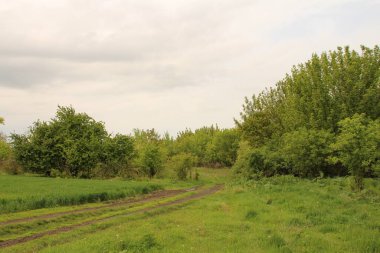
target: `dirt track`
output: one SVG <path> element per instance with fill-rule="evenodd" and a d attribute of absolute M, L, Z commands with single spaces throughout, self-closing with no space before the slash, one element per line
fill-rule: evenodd
<path fill-rule="evenodd" d="M 26 242 L 34 240 L 45 236 L 58 234 L 70 231 L 80 227 L 82 227 L 100 222 L 109 220 L 115 218 L 115 217 L 128 216 L 135 214 L 138 214 L 155 210 L 163 207 L 172 206 L 184 203 L 192 200 L 201 198 L 205 196 L 210 195 L 218 191 L 223 188 L 223 185 L 215 185 L 215 186 L 205 189 L 199 191 L 192 195 L 164 203 L 159 204 L 154 206 L 141 209 L 121 214 L 117 214 L 103 218 L 88 221 L 63 227 L 38 233 L 28 236 L 7 240 L 0 242 L 0 248 L 4 248 Z M 152 200 L 161 198 L 160 195 L 157 197 L 153 197 L 149 196 L 141 200 L 146 200 L 145 202 Z M 173 196 L 179 194 L 177 191 L 176 194 L 170 195 L 166 195 L 163 197 L 168 197 Z M 177 190 L 182 192 L 187 190 Z M 76 211 L 81 211 L 79 210 L 73 210 Z M 152 197 L 149 199 L 147 198 Z"/>
<path fill-rule="evenodd" d="M 14 219 L 0 222 L 0 226 L 14 224 L 36 220 L 56 218 L 66 215 L 81 213 L 90 211 L 94 211 L 109 208 L 123 206 L 132 204 L 143 203 L 168 197 L 171 197 L 179 194 L 196 190 L 196 189 L 200 187 L 194 187 L 186 189 L 166 190 L 156 191 L 141 198 L 132 198 L 125 201 L 120 201 L 114 202 L 100 206 L 95 207 L 91 207 L 79 209 L 68 211 L 59 212 L 48 214 L 40 215 L 24 218 Z"/>

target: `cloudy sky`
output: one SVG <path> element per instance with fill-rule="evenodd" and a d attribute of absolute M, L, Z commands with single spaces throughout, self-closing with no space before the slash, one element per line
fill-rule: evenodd
<path fill-rule="evenodd" d="M 109 132 L 129 133 L 134 128 L 154 128 L 161 132 L 168 131 L 173 135 L 187 127 L 192 129 L 216 123 L 221 127 L 233 127 L 233 117 L 238 117 L 244 97 L 257 93 L 266 87 L 272 86 L 288 72 L 292 66 L 308 59 L 312 54 L 334 49 L 338 46 L 348 45 L 357 50 L 361 44 L 371 47 L 380 42 L 380 0 L 165 0 L 0 0 L 0 115 L 5 118 L 5 125 L 0 127 L 0 131 L 8 134 L 14 132 L 23 134 L 36 119 L 47 120 L 53 117 L 58 105 L 71 105 L 78 111 L 87 113 L 94 118 L 105 122 Z"/>

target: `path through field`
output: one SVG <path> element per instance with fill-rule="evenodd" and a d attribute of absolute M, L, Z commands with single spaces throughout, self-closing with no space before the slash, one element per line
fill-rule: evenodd
<path fill-rule="evenodd" d="M 0 248 L 4 248 L 34 240 L 45 236 L 54 235 L 66 232 L 89 225 L 103 222 L 121 216 L 129 216 L 156 210 L 165 207 L 174 206 L 204 197 L 213 194 L 224 187 L 220 184 L 205 188 L 194 187 L 188 189 L 168 190 L 158 191 L 141 198 L 115 202 L 100 206 L 80 209 L 69 211 L 52 213 L 36 216 L 10 220 L 0 222 L 0 229 L 5 228 L 11 230 L 16 228 L 20 230 L 22 234 L 16 235 L 12 235 L 7 239 L 0 239 Z M 50 226 L 34 233 L 30 234 L 26 231 L 31 224 L 44 224 L 48 222 Z M 63 219 L 65 224 L 72 221 L 73 223 L 69 225 L 60 225 Z M 84 222 L 83 219 L 78 221 L 78 216 L 87 218 Z M 22 230 L 23 226 L 25 226 L 26 230 Z"/>

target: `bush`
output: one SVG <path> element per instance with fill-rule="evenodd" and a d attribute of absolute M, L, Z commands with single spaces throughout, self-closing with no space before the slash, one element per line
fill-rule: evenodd
<path fill-rule="evenodd" d="M 235 174 L 240 174 L 244 177 L 249 179 L 258 178 L 265 176 L 267 177 L 276 175 L 277 174 L 288 174 L 289 172 L 288 164 L 285 161 L 282 154 L 278 151 L 278 145 L 277 141 L 274 141 L 265 146 L 258 148 L 250 148 L 248 142 L 240 142 L 240 147 L 238 153 L 238 158 L 233 168 Z"/>
<path fill-rule="evenodd" d="M 363 179 L 365 175 L 379 175 L 380 151 L 380 121 L 378 120 L 373 121 L 369 119 L 363 114 L 356 114 L 352 117 L 346 118 L 338 123 L 340 131 L 335 142 L 331 146 L 335 152 L 333 156 L 330 157 L 330 162 L 334 164 L 339 163 L 348 168 L 349 172 L 353 177 L 352 184 L 353 188 L 360 190 L 364 188 Z"/>
<path fill-rule="evenodd" d="M 190 154 L 186 153 L 180 153 L 182 154 L 175 155 L 169 160 L 166 166 L 169 170 L 174 172 L 176 176 L 177 179 L 182 180 L 186 180 L 187 177 L 192 178 L 192 170 L 193 166 L 197 163 L 197 161 L 196 157 Z M 195 175 L 195 179 L 198 179 L 196 178 L 200 176 L 198 175 L 197 177 L 197 172 Z"/>
<path fill-rule="evenodd" d="M 303 128 L 296 131 L 284 134 L 281 141 L 282 143 L 280 151 L 286 162 L 291 168 L 292 174 L 303 177 L 316 177 L 322 174 L 330 174 L 330 165 L 327 160 L 331 152 L 330 150 L 330 146 L 333 142 L 334 136 L 331 132 L 324 130 L 310 130 Z"/>
<path fill-rule="evenodd" d="M 239 146 L 237 153 L 237 158 L 235 163 L 232 168 L 233 171 L 235 175 L 243 177 L 248 179 L 252 178 L 253 172 L 250 167 L 250 158 L 252 151 L 252 149 L 247 141 L 240 141 Z"/>
<path fill-rule="evenodd" d="M 337 170 L 328 162 L 328 158 L 331 153 L 330 146 L 334 139 L 333 134 L 328 131 L 322 130 L 317 130 L 299 129 L 299 130 L 288 133 L 278 138 L 274 138 L 261 147 L 251 148 L 247 142 L 242 142 L 239 149 L 237 162 L 234 166 L 234 170 L 237 174 L 241 174 L 245 177 L 252 178 L 264 176 L 268 177 L 278 175 L 291 174 L 302 177 L 316 177 L 322 175 L 335 175 L 342 172 Z"/>
<path fill-rule="evenodd" d="M 140 161 L 139 159 L 140 165 L 139 163 L 142 172 L 150 178 L 154 177 L 162 168 L 163 162 L 163 155 L 159 147 L 159 146 L 152 144 L 148 144 L 142 151 L 140 155 Z"/>
<path fill-rule="evenodd" d="M 23 171 L 19 164 L 18 164 L 14 158 L 14 156 L 12 148 L 8 142 L 7 144 L 5 137 L 1 135 L 0 136 L 0 170 L 8 174 L 19 174 L 23 173 Z"/>
<path fill-rule="evenodd" d="M 55 118 L 48 122 L 42 122 L 38 121 L 33 124 L 28 134 L 24 135 L 12 134 L 12 143 L 14 148 L 15 158 L 26 170 L 42 174 L 56 176 L 63 173 L 66 175 L 88 178 L 92 176 L 92 170 L 100 163 L 105 164 L 112 175 L 114 176 L 118 174 L 118 169 L 124 168 L 128 165 L 134 154 L 133 141 L 130 136 L 118 135 L 112 138 L 107 132 L 103 122 L 97 122 L 85 113 L 78 113 L 71 107 L 60 107 L 59 105 Z M 54 169 L 59 171 L 52 171 Z"/>

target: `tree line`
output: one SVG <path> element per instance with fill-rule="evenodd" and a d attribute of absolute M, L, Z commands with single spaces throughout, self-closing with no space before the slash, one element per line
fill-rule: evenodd
<path fill-rule="evenodd" d="M 239 132 L 235 129 L 220 129 L 216 126 L 205 127 L 192 131 L 188 129 L 182 132 L 175 138 L 166 133 L 162 136 L 153 129 L 144 130 L 136 129 L 129 135 L 118 134 L 112 135 L 106 131 L 104 123 L 95 120 L 85 113 L 77 113 L 73 107 L 58 106 L 55 117 L 48 121 L 36 121 L 26 134 L 14 134 L 10 135 L 11 143 L 6 143 L 3 139 L 2 144 L 6 148 L 0 148 L 7 151 L 0 157 L 2 161 L 13 159 L 26 171 L 51 176 L 91 178 L 97 177 L 104 178 L 119 176 L 129 178 L 142 176 L 153 177 L 175 177 L 179 179 L 193 178 L 197 177 L 192 167 L 202 166 L 217 167 L 231 166 L 236 161 L 238 145 L 240 138 Z"/>
<path fill-rule="evenodd" d="M 265 176 L 271 176 L 277 174 L 291 174 L 302 177 L 337 176 L 350 174 L 354 176 L 354 187 L 363 188 L 363 176 L 379 176 L 380 170 L 380 69 L 380 51 L 377 45 L 373 49 L 362 46 L 359 53 L 347 47 L 324 53 L 320 55 L 313 54 L 310 60 L 305 63 L 293 67 L 291 73 L 287 75 L 274 86 L 249 99 L 246 97 L 240 119 L 234 121 L 242 134 L 243 143 L 240 143 L 239 158 L 234 168 L 236 173 L 246 178 Z"/>
<path fill-rule="evenodd" d="M 174 138 L 168 134 L 160 135 L 153 129 L 144 130 L 136 129 L 129 135 L 118 134 L 112 135 L 107 132 L 103 123 L 96 121 L 85 113 L 77 113 L 74 108 L 59 106 L 55 117 L 47 122 L 36 121 L 27 134 L 13 134 L 9 144 L 3 135 L 0 139 L 0 166 L 11 168 L 23 168 L 24 170 L 52 176 L 99 177 L 136 177 L 140 176 L 157 177 L 196 178 L 197 174 L 192 167 L 232 167 L 236 175 L 248 179 L 287 174 L 311 178 L 327 176 L 340 176 L 353 175 L 353 187 L 362 189 L 364 177 L 378 177 L 380 172 L 380 50 L 378 46 L 371 48 L 362 46 L 360 53 L 347 47 L 314 55 L 307 62 L 294 66 L 289 73 L 273 87 L 265 90 L 249 99 L 245 98 L 240 119 L 235 120 L 237 127 L 230 129 L 221 129 L 217 126 L 203 127 L 194 131 L 187 129 L 181 132 Z M 4 118 L 0 118 L 1 125 Z"/>

